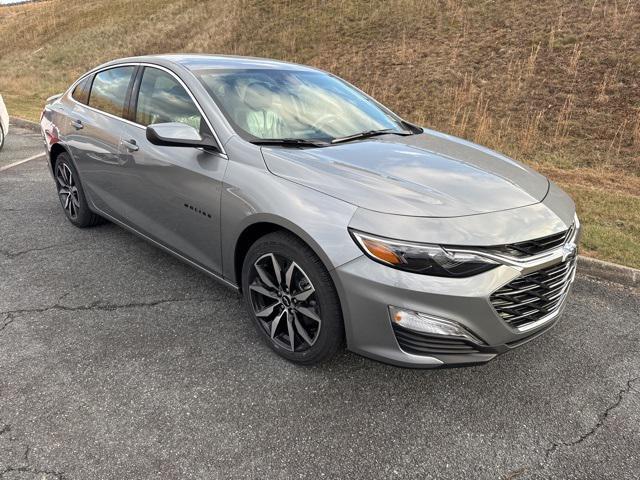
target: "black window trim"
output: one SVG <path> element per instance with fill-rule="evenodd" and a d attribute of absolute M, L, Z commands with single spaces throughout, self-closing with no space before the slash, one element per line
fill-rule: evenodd
<path fill-rule="evenodd" d="M 146 126 L 140 124 L 130 120 L 131 112 L 131 101 L 135 94 L 136 100 L 138 93 L 140 84 L 139 80 L 144 67 L 150 67 L 162 70 L 173 76 L 185 90 L 193 101 L 212 134 L 219 150 L 219 155 L 228 159 L 227 154 L 216 132 L 200 104 L 187 86 L 177 74 L 164 66 L 143 62 L 124 62 L 126 63 L 115 64 L 99 69 L 93 70 L 82 76 L 71 85 L 65 94 L 66 97 L 77 104 L 96 112 L 124 122 L 133 126 L 146 130 Z M 132 76 L 123 111 L 127 116 L 120 117 L 79 102 L 73 98 L 72 93 L 75 87 L 83 80 L 90 75 L 94 76 L 101 72 L 114 68 L 122 67 L 135 66 L 137 69 Z M 92 78 L 91 85 L 94 83 Z"/>
<path fill-rule="evenodd" d="M 132 86 L 131 92 L 126 110 L 126 119 L 138 125 L 142 125 L 135 121 L 137 104 L 142 77 L 146 66 L 139 66 L 134 79 Z"/>

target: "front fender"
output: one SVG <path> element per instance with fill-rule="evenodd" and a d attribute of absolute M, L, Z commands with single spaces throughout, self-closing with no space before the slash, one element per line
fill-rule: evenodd
<path fill-rule="evenodd" d="M 249 227 L 257 223 L 270 223 L 292 232 L 305 241 L 314 251 L 330 271 L 362 255 L 348 233 L 348 224 L 356 210 L 355 206 L 289 181 L 275 176 L 266 170 L 246 163 L 230 162 L 227 171 L 221 201 L 221 246 L 224 277 L 237 283 L 234 261 L 236 245 L 242 233 Z"/>

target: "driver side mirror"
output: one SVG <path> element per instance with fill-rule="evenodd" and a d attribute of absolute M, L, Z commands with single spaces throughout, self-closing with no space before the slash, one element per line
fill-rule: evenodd
<path fill-rule="evenodd" d="M 203 138 L 199 132 L 194 127 L 178 122 L 172 122 L 168 123 L 163 123 L 153 124 L 146 127 L 146 137 L 148 141 L 155 145 L 164 146 L 189 147 L 198 147 L 214 149 L 219 151 L 218 145 L 213 139 Z"/>

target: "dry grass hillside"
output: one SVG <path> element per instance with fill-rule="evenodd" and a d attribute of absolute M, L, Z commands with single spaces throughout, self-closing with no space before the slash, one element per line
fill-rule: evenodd
<path fill-rule="evenodd" d="M 157 52 L 210 52 L 272 57 L 319 66 L 350 80 L 411 121 L 486 144 L 532 165 L 558 182 L 574 196 L 586 227 L 582 248 L 588 255 L 640 267 L 640 4 L 635 0 L 545 0 L 539 1 L 417 0 L 209 1 L 183 0 L 172 2 L 152 0 L 54 0 L 0 9 L 0 88 L 13 115 L 37 119 L 45 97 L 61 90 L 86 69 L 114 57 Z"/>

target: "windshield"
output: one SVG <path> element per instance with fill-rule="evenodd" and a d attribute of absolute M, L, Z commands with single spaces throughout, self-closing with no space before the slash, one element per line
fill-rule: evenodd
<path fill-rule="evenodd" d="M 330 75 L 321 72 L 261 69 L 223 70 L 217 69 L 194 72 L 240 135 L 251 142 L 266 139 L 295 139 L 328 141 L 361 133 L 387 129 L 391 132 L 401 132 L 405 130 L 401 120 L 346 83 Z"/>

